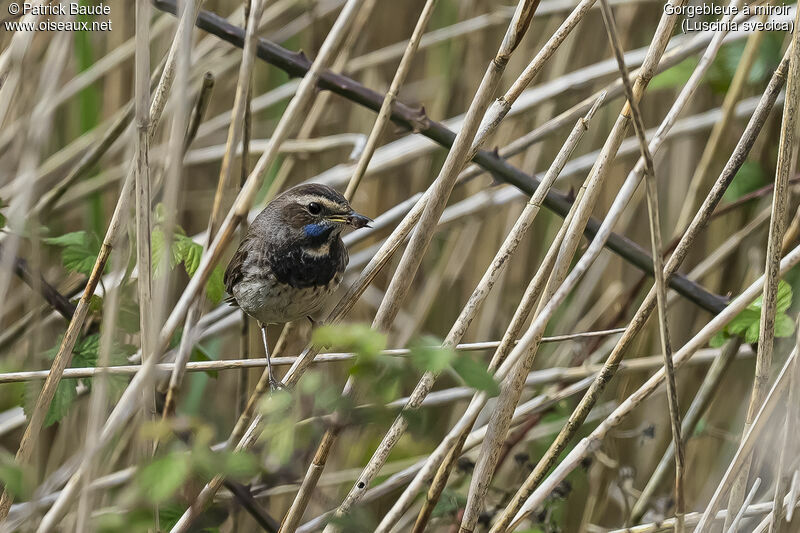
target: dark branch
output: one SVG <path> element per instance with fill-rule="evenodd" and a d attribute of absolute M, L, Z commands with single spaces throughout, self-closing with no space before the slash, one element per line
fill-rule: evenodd
<path fill-rule="evenodd" d="M 63 295 L 54 287 L 47 282 L 40 273 L 38 277 L 31 270 L 27 262 L 23 259 L 19 257 L 13 257 L 13 263 L 14 273 L 22 280 L 34 290 L 39 292 L 46 302 L 69 322 L 71 320 L 75 310 L 75 306 Z M 2 247 L 0 247 L 0 256 L 2 256 Z"/>
<path fill-rule="evenodd" d="M 442 124 L 427 117 L 423 110 L 412 108 L 398 101 L 393 107 L 391 118 L 393 122 L 430 139 L 446 148 L 452 147 L 456 134 Z M 321 89 L 329 90 L 351 101 L 377 112 L 381 107 L 384 96 L 351 79 L 326 70 L 321 75 L 318 84 Z M 481 149 L 472 160 L 491 173 L 496 179 L 515 186 L 528 195 L 532 195 L 539 184 L 540 180 L 523 172 L 492 152 Z M 259 58 L 287 72 L 290 76 L 303 77 L 309 69 L 312 63 L 304 54 L 292 52 L 264 39 L 259 39 L 257 54 Z M 715 314 L 720 312 L 727 304 L 727 299 L 712 293 L 677 272 L 668 281 L 670 287 L 699 306 Z M 637 244 L 623 236 L 613 233 L 609 238 L 606 246 L 632 265 L 652 276 L 653 262 L 649 254 Z M 244 30 L 230 23 L 222 17 L 207 11 L 200 11 L 196 24 L 200 28 L 240 48 L 244 41 Z M 563 192 L 551 188 L 544 202 L 545 207 L 563 217 L 567 214 L 573 201 Z M 154 5 L 160 10 L 175 14 L 176 5 L 174 0 L 154 0 Z M 584 231 L 588 238 L 593 238 L 600 226 L 600 220 L 590 218 Z"/>

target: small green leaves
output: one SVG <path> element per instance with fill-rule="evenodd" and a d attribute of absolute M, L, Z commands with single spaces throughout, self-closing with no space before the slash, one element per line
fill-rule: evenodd
<path fill-rule="evenodd" d="M 474 359 L 470 355 L 463 354 L 453 360 L 452 366 L 455 371 L 467 386 L 485 392 L 491 396 L 497 396 L 500 391 L 499 386 L 492 376 L 487 370 L 483 364 Z"/>
<path fill-rule="evenodd" d="M 447 369 L 456 358 L 455 352 L 449 348 L 442 347 L 436 339 L 430 336 L 424 336 L 411 344 L 410 349 L 410 358 L 413 365 L 420 370 L 425 371 L 429 371 L 437 374 Z"/>
<path fill-rule="evenodd" d="M 170 269 L 182 264 L 188 276 L 193 277 L 201 262 L 204 247 L 186 235 L 183 229 L 178 226 L 175 230 L 170 251 Z M 161 228 L 156 226 L 151 235 L 151 261 L 153 271 L 157 277 L 163 274 L 162 261 L 165 244 L 165 237 Z M 224 296 L 223 271 L 219 264 L 212 272 L 206 285 L 206 295 L 212 303 L 217 304 L 221 302 Z"/>
<path fill-rule="evenodd" d="M 56 237 L 47 238 L 43 241 L 49 245 L 61 247 L 62 264 L 68 270 L 90 276 L 100 250 L 100 242 L 96 235 L 82 231 L 69 233 Z"/>
<path fill-rule="evenodd" d="M 0 212 L 0 230 L 1 230 L 6 226 L 7 220 L 5 214 L 4 216 L 2 212 Z M 0 210 L 1 210 L 9 204 L 4 203 L 6 202 L 1 198 L 0 199 Z"/>
<path fill-rule="evenodd" d="M 90 389 L 92 385 L 92 378 L 73 379 L 69 378 L 60 381 L 45 418 L 44 426 L 49 426 L 61 420 L 69 411 L 77 397 L 77 392 L 76 388 L 79 382 Z M 78 341 L 73 348 L 71 368 L 93 368 L 97 366 L 100 341 L 100 334 L 92 334 Z M 113 345 L 111 355 L 111 364 L 119 364 L 125 362 L 126 357 L 137 351 L 135 347 L 128 345 Z M 32 407 L 32 403 L 38 395 L 40 388 L 38 384 L 28 383 L 26 387 L 26 397 L 31 399 L 31 402 L 24 402 L 23 406 L 26 410 L 26 414 L 30 415 L 27 408 Z M 63 335 L 58 338 L 54 347 L 44 353 L 50 360 L 54 359 L 62 343 Z"/>
<path fill-rule="evenodd" d="M 759 337 L 760 321 L 762 306 L 762 297 L 758 298 L 735 317 L 710 340 L 710 347 L 721 347 L 731 336 L 736 335 L 743 337 L 744 341 L 751 344 L 758 342 Z M 775 337 L 788 337 L 794 333 L 794 322 L 786 312 L 791 305 L 793 296 L 792 287 L 782 279 L 778 284 L 775 330 Z"/>
<path fill-rule="evenodd" d="M 315 345 L 320 346 L 333 347 L 353 352 L 356 356 L 356 360 L 350 371 L 352 375 L 356 375 L 368 373 L 378 355 L 386 347 L 386 337 L 364 324 L 351 324 L 353 325 L 323 326 L 315 330 L 312 341 Z"/>
<path fill-rule="evenodd" d="M 137 485 L 142 489 L 142 494 L 152 502 L 157 503 L 163 502 L 173 496 L 186 480 L 190 474 L 191 466 L 189 454 L 174 452 L 156 459 L 138 471 L 136 478 Z"/>
<path fill-rule="evenodd" d="M 14 455 L 6 451 L 0 452 L 0 482 L 7 491 L 16 498 L 27 499 L 30 495 L 35 484 L 35 476 L 31 469 L 16 462 Z"/>
<path fill-rule="evenodd" d="M 755 161 L 746 161 L 737 172 L 733 180 L 723 196 L 726 201 L 733 201 L 751 192 L 756 190 L 765 183 L 764 173 L 763 169 L 759 163 Z"/>

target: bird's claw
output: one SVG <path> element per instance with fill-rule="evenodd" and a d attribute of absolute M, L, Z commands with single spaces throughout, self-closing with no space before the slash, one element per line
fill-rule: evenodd
<path fill-rule="evenodd" d="M 272 377 L 269 378 L 269 383 L 270 393 L 273 393 L 277 391 L 281 391 L 286 390 L 286 387 L 281 382 Z"/>

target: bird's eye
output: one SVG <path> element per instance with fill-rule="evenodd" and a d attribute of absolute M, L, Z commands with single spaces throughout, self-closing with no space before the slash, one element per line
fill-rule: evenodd
<path fill-rule="evenodd" d="M 317 215 L 321 213 L 322 209 L 322 208 L 320 204 L 315 202 L 312 202 L 308 204 L 307 209 L 309 213 L 313 215 Z"/>

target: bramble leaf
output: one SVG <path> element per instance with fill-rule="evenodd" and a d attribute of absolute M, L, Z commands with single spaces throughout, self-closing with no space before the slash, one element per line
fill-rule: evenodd
<path fill-rule="evenodd" d="M 170 453 L 155 460 L 140 470 L 136 476 L 137 484 L 144 496 L 154 503 L 160 503 L 172 497 L 182 485 L 189 475 L 191 470 L 190 457 L 185 453 Z"/>
<path fill-rule="evenodd" d="M 452 363 L 452 367 L 465 383 L 468 386 L 485 392 L 492 396 L 498 395 L 500 391 L 499 386 L 492 376 L 481 363 L 471 357 L 466 355 L 462 355 L 454 359 Z"/>
<path fill-rule="evenodd" d="M 63 265 L 67 270 L 87 275 L 90 275 L 100 251 L 100 242 L 94 234 L 91 235 L 84 231 L 78 231 L 65 234 L 57 237 L 53 237 L 44 239 L 44 243 L 63 248 L 61 253 Z"/>
<path fill-rule="evenodd" d="M 420 370 L 438 373 L 448 368 L 456 356 L 455 352 L 451 349 L 442 346 L 438 340 L 430 336 L 426 336 L 411 345 L 410 350 L 410 358 L 415 367 Z"/>
<path fill-rule="evenodd" d="M 223 301 L 225 290 L 223 278 L 224 278 L 224 272 L 221 265 L 217 265 L 212 271 L 206 286 L 206 295 L 211 302 L 216 305 Z"/>

